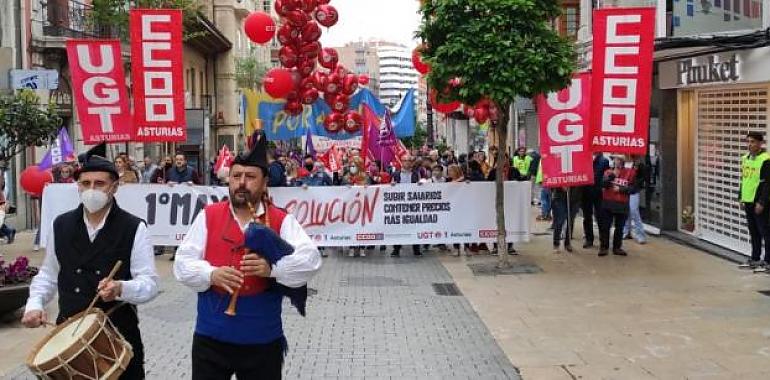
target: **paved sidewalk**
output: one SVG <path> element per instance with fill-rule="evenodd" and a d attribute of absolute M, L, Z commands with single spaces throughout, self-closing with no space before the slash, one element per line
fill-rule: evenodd
<path fill-rule="evenodd" d="M 492 261 L 490 257 L 455 258 L 443 256 L 442 261 L 513 364 L 520 369 L 522 378 L 537 380 L 564 379 L 770 379 L 770 297 L 758 292 L 770 290 L 770 275 L 753 273 L 738 269 L 735 264 L 661 238 L 652 238 L 646 246 L 626 239 L 623 246 L 629 251 L 629 257 L 597 257 L 597 249 L 581 249 L 582 231 L 576 231 L 576 253 L 553 254 L 550 235 L 543 235 L 548 223 L 536 223 L 533 229 L 536 235 L 532 243 L 516 246 L 521 255 L 514 260 L 519 264 L 533 264 L 542 268 L 543 273 L 499 276 L 474 276 L 467 264 Z"/>
<path fill-rule="evenodd" d="M 447 283 L 453 281 L 436 256 L 391 258 L 378 251 L 365 258 L 327 257 L 323 270 L 309 285 L 318 292 L 309 299 L 308 318 L 303 319 L 286 303 L 284 321 L 290 348 L 285 367 L 286 379 L 518 379 L 517 373 L 464 296 L 436 296 L 431 283 Z M 163 274 L 162 294 L 150 304 L 140 308 L 141 326 L 148 358 L 147 371 L 148 379 L 190 379 L 190 350 L 195 311 L 195 295 L 171 279 L 169 262 L 163 257 L 158 260 L 159 270 Z M 11 379 L 26 379 L 31 377 L 23 366 L 17 366 L 4 378 Z M 25 334 L 36 337 L 40 333 L 21 330 Z M 20 364 L 26 352 L 17 353 Z M 0 330 L 0 342 L 6 331 Z"/>

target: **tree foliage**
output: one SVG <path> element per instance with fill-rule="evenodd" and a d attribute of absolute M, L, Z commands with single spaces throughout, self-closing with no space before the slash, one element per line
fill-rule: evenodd
<path fill-rule="evenodd" d="M 440 91 L 439 99 L 458 100 L 466 104 L 474 104 L 482 98 L 487 97 L 501 106 L 509 104 L 518 96 L 531 97 L 537 94 L 564 88 L 569 82 L 576 63 L 574 50 L 570 41 L 558 35 L 548 23 L 562 12 L 558 0 L 428 0 L 423 2 L 421 10 L 426 17 L 419 34 L 427 42 L 422 58 L 432 66 L 427 78 L 431 87 L 441 90 L 446 88 L 450 80 L 457 77 L 461 78 L 461 85 L 455 90 L 446 92 Z"/>
<path fill-rule="evenodd" d="M 499 117 L 491 123 L 497 130 L 498 155 L 495 161 L 501 163 L 505 161 L 507 126 L 509 120 L 508 111 L 517 96 L 530 97 L 566 87 L 569 83 L 576 66 L 576 57 L 571 43 L 554 31 L 548 22 L 559 16 L 561 9 L 558 0 L 423 0 L 421 7 L 423 23 L 418 34 L 425 42 L 422 57 L 432 68 L 426 79 L 431 88 L 438 89 L 438 101 L 458 101 L 472 105 L 484 98 L 491 99 Z M 498 251 L 506 251 L 506 233 L 504 209 L 503 165 L 496 165 L 496 194 L 495 199 Z M 510 265 L 506 254 L 500 252 L 498 267 L 506 267 Z M 457 77 L 460 81 L 459 86 L 449 86 Z"/>
<path fill-rule="evenodd" d="M 14 95 L 0 97 L 0 163 L 4 168 L 12 157 L 24 151 L 27 147 L 43 145 L 55 136 L 62 123 L 62 119 L 57 114 L 54 107 L 50 105 L 46 108 L 40 105 L 39 98 L 30 90 L 23 90 Z"/>
<path fill-rule="evenodd" d="M 266 65 L 253 56 L 248 56 L 250 57 L 237 58 L 235 64 L 235 80 L 239 88 L 257 89 L 261 87 L 263 78 L 268 69 Z"/>
<path fill-rule="evenodd" d="M 92 9 L 88 16 L 91 24 L 96 27 L 101 28 L 109 28 L 115 32 L 117 36 L 125 40 L 128 40 L 129 14 L 130 8 L 169 9 L 181 9 L 183 13 L 184 25 L 193 25 L 197 23 L 197 18 L 202 6 L 200 0 L 92 0 Z M 183 39 L 186 40 L 199 36 L 200 32 L 183 32 Z"/>

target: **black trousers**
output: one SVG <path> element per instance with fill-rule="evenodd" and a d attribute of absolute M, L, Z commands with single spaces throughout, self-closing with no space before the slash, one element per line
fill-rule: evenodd
<path fill-rule="evenodd" d="M 623 231 L 628 215 L 625 213 L 617 212 L 613 212 L 607 209 L 603 209 L 599 221 L 600 241 L 601 239 L 600 248 L 603 249 L 609 249 L 610 239 L 610 230 L 614 225 L 614 230 L 612 244 L 612 249 L 618 249 L 622 248 L 623 236 Z"/>
<path fill-rule="evenodd" d="M 751 245 L 751 261 L 760 261 L 761 259 L 763 240 L 765 247 L 765 262 L 770 262 L 770 208 L 765 207 L 762 213 L 756 214 L 754 210 L 755 206 L 755 203 L 743 203 L 750 235 Z"/>
<path fill-rule="evenodd" d="M 568 216 L 567 198 L 554 198 L 552 201 L 552 210 L 554 215 L 553 228 L 554 226 L 553 237 L 553 247 L 559 247 L 563 231 L 566 225 L 565 241 L 564 246 L 566 247 L 571 246 L 571 240 L 574 233 L 574 221 L 578 211 L 579 206 L 575 203 L 572 203 L 569 208 L 569 214 Z"/>
<path fill-rule="evenodd" d="M 278 380 L 282 378 L 282 368 L 284 359 L 283 350 L 283 338 L 267 344 L 251 345 L 243 345 L 226 343 L 196 334 L 193 339 L 192 356 L 192 380 L 230 380 L 234 374 L 238 380 Z"/>
<path fill-rule="evenodd" d="M 594 230 L 593 225 L 595 216 L 598 223 L 601 215 L 601 191 L 592 186 L 586 186 L 584 189 L 581 200 L 581 207 L 583 215 L 583 227 L 585 239 L 587 243 L 593 244 L 594 240 Z"/>

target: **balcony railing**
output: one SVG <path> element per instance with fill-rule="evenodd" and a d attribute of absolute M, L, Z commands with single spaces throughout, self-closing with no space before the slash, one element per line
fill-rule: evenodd
<path fill-rule="evenodd" d="M 41 17 L 38 19 L 43 22 L 43 35 L 53 37 L 88 38 L 110 38 L 118 35 L 116 27 L 111 25 L 97 25 L 90 19 L 89 15 L 92 10 L 92 6 L 83 2 L 75 0 L 44 0 L 40 2 Z"/>

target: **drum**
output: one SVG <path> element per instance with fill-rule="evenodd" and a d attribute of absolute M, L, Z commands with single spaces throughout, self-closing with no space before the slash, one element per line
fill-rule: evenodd
<path fill-rule="evenodd" d="M 90 313 L 83 318 L 82 324 L 75 333 L 76 327 L 80 321 L 82 313 L 75 316 L 58 326 L 43 339 L 35 345 L 27 358 L 26 364 L 35 375 L 43 379 L 116 379 L 124 372 L 133 356 L 133 352 L 131 346 L 116 329 L 105 313 L 98 309 L 93 309 Z"/>

